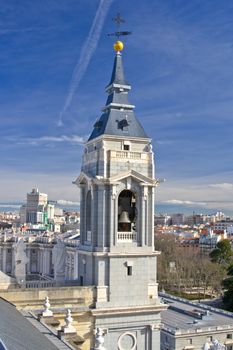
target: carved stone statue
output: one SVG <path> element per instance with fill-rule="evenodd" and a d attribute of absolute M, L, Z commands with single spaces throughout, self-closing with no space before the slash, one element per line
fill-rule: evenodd
<path fill-rule="evenodd" d="M 211 348 L 210 349 L 210 344 L 207 342 L 206 342 L 203 347 L 203 350 L 210 350 Z"/>
<path fill-rule="evenodd" d="M 213 342 L 213 344 L 212 349 L 215 350 L 225 350 L 226 349 L 225 345 L 221 344 L 216 338 Z"/>
<path fill-rule="evenodd" d="M 54 247 L 52 251 L 52 261 L 54 265 L 54 280 L 57 282 L 64 282 L 65 278 L 65 260 L 66 256 L 65 243 L 60 240 L 59 239 L 57 243 Z"/>
<path fill-rule="evenodd" d="M 17 283 L 22 284 L 24 284 L 26 280 L 26 265 L 29 261 L 29 260 L 26 254 L 26 246 L 22 238 L 19 241 L 14 244 L 14 273 Z"/>
<path fill-rule="evenodd" d="M 95 345 L 94 350 L 105 350 L 104 345 L 103 347 L 104 343 L 104 339 L 105 331 L 103 329 L 99 328 L 97 328 L 95 334 Z"/>

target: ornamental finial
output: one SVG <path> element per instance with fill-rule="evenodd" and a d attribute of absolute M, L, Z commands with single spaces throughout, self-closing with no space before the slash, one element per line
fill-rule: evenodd
<path fill-rule="evenodd" d="M 117 13 L 117 15 L 113 20 L 116 24 L 117 27 L 117 31 L 112 33 L 109 33 L 108 36 L 116 36 L 118 40 L 114 43 L 114 50 L 118 52 L 122 51 L 124 47 L 124 46 L 123 42 L 118 39 L 122 36 L 130 35 L 133 32 L 127 31 L 120 31 L 120 25 L 123 23 L 125 23 L 125 20 L 121 17 L 120 13 Z"/>

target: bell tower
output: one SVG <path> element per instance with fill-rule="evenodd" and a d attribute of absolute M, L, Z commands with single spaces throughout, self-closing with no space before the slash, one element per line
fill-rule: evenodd
<path fill-rule="evenodd" d="M 134 350 L 132 349 L 149 350 L 160 348 L 160 311 L 165 308 L 158 300 L 158 287 L 156 277 L 156 262 L 158 253 L 154 249 L 154 190 L 157 184 L 154 174 L 154 155 L 152 150 L 151 141 L 136 117 L 134 111 L 135 106 L 129 103 L 128 97 L 131 87 L 125 78 L 122 61 L 123 42 L 117 41 L 114 46 L 116 52 L 111 79 L 105 90 L 108 96 L 101 117 L 95 122 L 93 130 L 85 146 L 82 163 L 81 172 L 75 182 L 80 188 L 81 197 L 80 202 L 80 236 L 79 259 L 79 279 L 81 285 L 96 285 L 96 300 L 95 307 L 92 311 L 98 333 L 103 329 L 104 339 L 104 349 Z"/>

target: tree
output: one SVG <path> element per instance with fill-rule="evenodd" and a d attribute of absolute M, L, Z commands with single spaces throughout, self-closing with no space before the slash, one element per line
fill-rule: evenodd
<path fill-rule="evenodd" d="M 209 255 L 212 262 L 225 265 L 227 266 L 228 265 L 232 262 L 233 254 L 231 247 L 230 241 L 226 239 L 223 240 L 217 243 L 216 249 L 213 250 Z"/>
<path fill-rule="evenodd" d="M 223 286 L 225 289 L 223 300 L 225 306 L 228 310 L 233 311 L 233 265 L 231 265 L 228 269 L 228 276 L 227 278 L 223 280 Z"/>
<path fill-rule="evenodd" d="M 222 280 L 226 277 L 227 269 L 227 265 L 211 262 L 209 258 L 201 255 L 199 250 L 191 248 L 187 248 L 180 246 L 173 235 L 166 234 L 155 235 L 155 249 L 161 251 L 161 255 L 158 258 L 158 281 L 161 288 L 171 292 L 173 291 L 181 293 L 181 291 L 188 292 L 198 290 L 198 293 L 203 292 L 205 297 L 207 291 L 211 291 L 213 294 L 217 293 L 217 294 L 221 293 L 222 287 Z"/>

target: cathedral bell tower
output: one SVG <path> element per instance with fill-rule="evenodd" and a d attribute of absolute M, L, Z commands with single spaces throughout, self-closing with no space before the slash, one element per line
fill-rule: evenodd
<path fill-rule="evenodd" d="M 81 172 L 75 182 L 80 188 L 81 195 L 80 204 L 80 224 L 79 275 L 80 285 L 96 285 L 96 298 L 95 307 L 92 311 L 96 329 L 104 335 L 104 349 L 110 350 L 151 350 L 160 349 L 159 340 L 160 312 L 165 306 L 159 303 L 156 275 L 156 262 L 158 253 L 154 249 L 154 192 L 157 182 L 154 177 L 154 156 L 150 139 L 137 119 L 134 113 L 134 106 L 128 102 L 128 95 L 132 87 L 125 79 L 122 61 L 123 42 L 117 41 L 114 46 L 116 54 L 110 83 L 106 86 L 107 100 L 100 118 L 95 122 L 93 130 L 85 146 L 83 157 Z"/>

